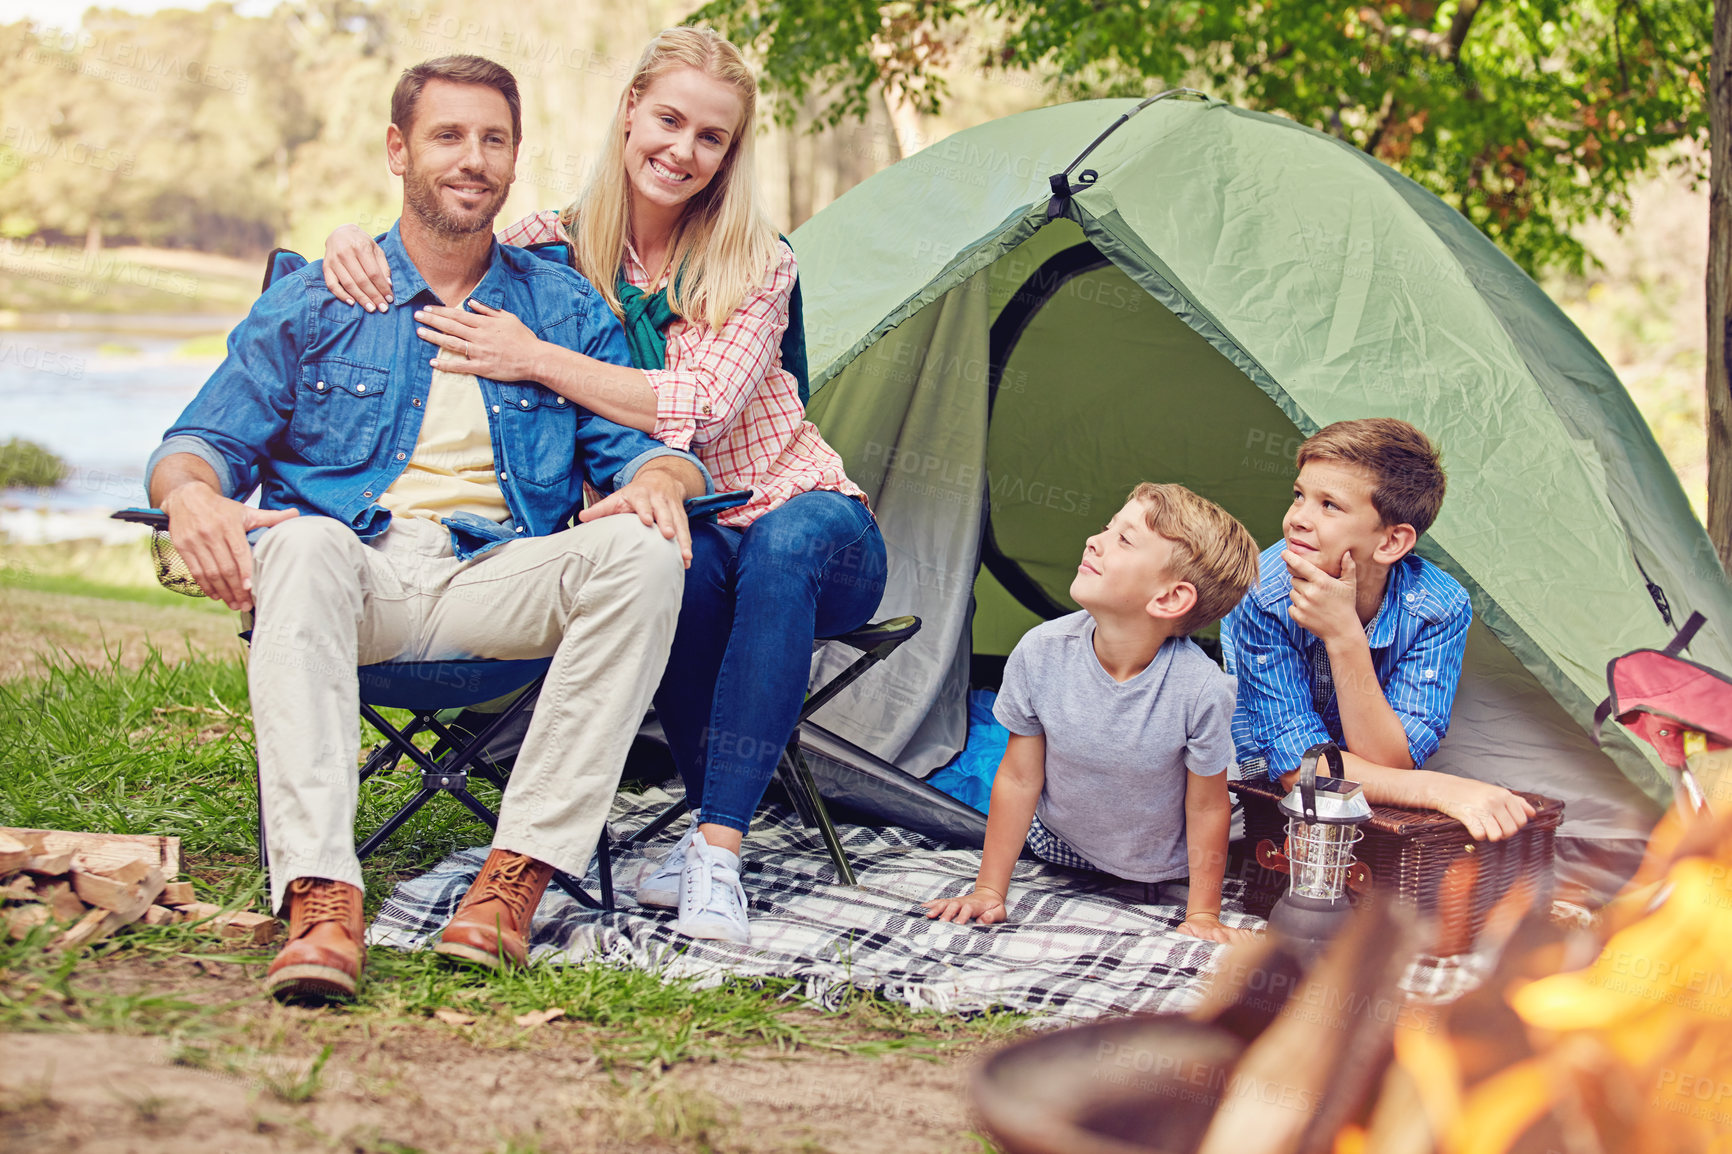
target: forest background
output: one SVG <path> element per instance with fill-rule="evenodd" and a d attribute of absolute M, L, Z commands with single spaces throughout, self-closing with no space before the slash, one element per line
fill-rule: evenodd
<path fill-rule="evenodd" d="M 1400 0 L 1357 8 L 1292 0 L 1216 5 L 1010 0 L 994 3 L 715 0 L 701 14 L 755 49 L 775 114 L 759 139 L 758 173 L 773 220 L 786 232 L 879 168 L 969 125 L 1058 100 L 1149 92 L 1181 82 L 1332 131 L 1413 176 L 1461 209 L 1555 295 L 1605 354 L 1636 398 L 1701 514 L 1705 491 L 1703 407 L 1707 130 L 1702 78 L 1708 60 L 1709 4 L 1652 0 L 1565 4 L 1508 0 Z M 407 63 L 452 52 L 478 52 L 511 66 L 524 90 L 524 145 L 505 219 L 570 202 L 579 192 L 622 85 L 648 35 L 699 8 L 681 0 L 377 0 L 292 0 L 139 14 L 67 5 L 66 28 L 33 21 L 0 25 L 0 280 L 12 276 L 0 313 L 82 307 L 78 283 L 100 297 L 118 258 L 148 267 L 198 270 L 194 252 L 251 262 L 277 244 L 316 254 L 328 229 L 347 220 L 379 232 L 394 219 L 399 195 L 381 157 L 385 104 L 396 75 Z M 233 312 L 245 299 L 211 299 L 200 305 Z"/>

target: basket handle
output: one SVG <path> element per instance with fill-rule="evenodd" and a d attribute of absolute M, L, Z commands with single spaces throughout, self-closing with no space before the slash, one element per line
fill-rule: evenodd
<path fill-rule="evenodd" d="M 1343 759 L 1339 748 L 1334 742 L 1325 742 L 1313 746 L 1302 755 L 1299 784 L 1301 804 L 1307 823 L 1315 823 L 1317 819 L 1315 803 L 1315 786 L 1318 762 L 1327 759 L 1330 775 L 1338 779 L 1345 778 Z"/>

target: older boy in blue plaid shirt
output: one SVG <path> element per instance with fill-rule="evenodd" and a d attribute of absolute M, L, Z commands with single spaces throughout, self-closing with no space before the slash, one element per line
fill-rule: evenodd
<path fill-rule="evenodd" d="M 1435 449 L 1420 431 L 1402 420 L 1376 418 L 1333 423 L 1300 445 L 1292 505 L 1283 520 L 1283 540 L 1261 553 L 1259 580 L 1221 625 L 1227 668 L 1239 681 L 1232 736 L 1242 773 L 1265 773 L 1290 787 L 1305 749 L 1330 740 L 1343 748 L 1347 776 L 1361 783 L 1369 800 L 1406 807 L 1437 809 L 1460 820 L 1475 838 L 1497 840 L 1514 834 L 1534 814 L 1529 804 L 1508 789 L 1422 768 L 1447 730 L 1471 617 L 1469 596 L 1458 582 L 1411 551 L 1439 512 L 1447 483 Z"/>

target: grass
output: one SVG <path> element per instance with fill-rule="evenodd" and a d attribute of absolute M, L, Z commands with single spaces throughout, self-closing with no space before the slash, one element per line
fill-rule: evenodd
<path fill-rule="evenodd" d="M 253 792 L 253 759 L 244 670 L 239 662 L 187 661 L 171 665 L 154 651 L 139 670 L 95 670 L 71 664 L 51 664 L 47 676 L 0 686 L 0 820 L 15 826 L 181 835 L 187 858 L 237 864 L 253 858 L 253 806 L 236 806 L 236 800 Z"/>
<path fill-rule="evenodd" d="M 41 573 L 14 567 L 0 567 L 0 588 L 12 588 L 37 592 L 93 597 L 173 608 L 186 608 L 216 614 L 226 614 L 230 611 L 219 602 L 206 598 L 191 598 L 157 586 L 113 585 L 72 575 Z"/>
<path fill-rule="evenodd" d="M 225 615 L 230 612 L 220 603 L 206 598 L 194 598 L 171 592 L 158 584 L 147 538 L 120 544 L 103 544 L 90 540 L 41 545 L 0 544 L 0 587 L 46 593 L 85 596 Z"/>
<path fill-rule="evenodd" d="M 299 1104 L 312 1100 L 321 1088 L 323 1070 L 333 1053 L 333 1047 L 327 1043 L 305 1071 L 298 1074 L 286 1073 L 265 1075 L 262 1080 L 265 1090 L 284 1104 Z"/>
<path fill-rule="evenodd" d="M 137 670 L 52 664 L 46 676 L 0 685 L 0 825 L 177 835 L 200 897 L 233 908 L 264 909 L 263 880 L 256 861 L 254 748 L 243 666 L 238 661 L 186 660 L 172 665 L 154 650 Z M 373 949 L 354 1004 L 327 1010 L 317 1023 L 333 1030 L 413 1024 L 490 1048 L 533 1046 L 538 1028 L 515 1025 L 514 1016 L 557 1007 L 566 1011 L 557 1029 L 580 1028 L 602 1068 L 659 1072 L 681 1062 L 714 1060 L 747 1050 L 788 1053 L 802 1049 L 864 1054 L 904 1051 L 930 1056 L 1016 1031 L 1021 1019 L 1005 1013 L 964 1020 L 914 1011 L 861 991 L 838 1014 L 816 1014 L 800 1004 L 793 980 L 731 980 L 706 988 L 644 972 L 593 963 L 490 973 L 452 966 L 433 954 Z M 235 951 L 192 926 L 135 927 L 80 952 L 58 955 L 43 950 L 52 928 L 43 926 L 21 942 L 0 942 L 0 1031 L 95 1030 L 209 1040 L 220 1048 L 263 999 L 258 979 L 272 949 Z M 371 913 L 396 880 L 422 871 L 453 850 L 486 841 L 486 830 L 456 806 L 434 804 L 364 864 Z M 180 993 L 122 988 L 104 980 L 111 968 L 189 958 L 214 966 L 244 966 L 249 979 L 234 1001 L 211 1003 Z M 394 807 L 398 794 L 369 784 L 362 791 L 360 825 L 371 829 Z M 431 1015 L 452 1007 L 476 1017 L 473 1025 L 446 1026 Z M 306 1073 L 309 1095 L 317 1090 L 317 1070 Z"/>
<path fill-rule="evenodd" d="M 38 443 L 20 438 L 14 437 L 0 443 L 0 489 L 14 487 L 32 487 L 43 488 L 55 486 L 67 475 L 68 467 L 62 459 Z"/>
<path fill-rule="evenodd" d="M 92 256 L 79 247 L 11 247 L 0 253 L 0 313 L 51 313 L 64 311 L 121 315 L 147 313 L 183 315 L 190 312 L 230 313 L 244 311 L 258 295 L 258 273 L 237 262 L 205 259 L 188 262 L 188 254 L 146 249 L 107 249 Z"/>
<path fill-rule="evenodd" d="M 218 332 L 189 338 L 177 347 L 174 354 L 177 359 L 206 360 L 215 358 L 219 359 L 225 354 L 227 337 L 225 333 Z"/>

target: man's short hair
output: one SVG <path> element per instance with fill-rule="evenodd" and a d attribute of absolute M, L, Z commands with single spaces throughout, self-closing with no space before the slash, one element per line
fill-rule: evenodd
<path fill-rule="evenodd" d="M 391 98 L 391 120 L 406 137 L 409 133 L 420 95 L 429 80 L 442 80 L 455 83 L 484 85 L 499 91 L 506 101 L 510 112 L 514 145 L 521 141 L 521 101 L 516 81 L 512 73 L 504 66 L 480 56 L 461 54 L 445 56 L 425 61 L 405 69 L 398 81 Z"/>
<path fill-rule="evenodd" d="M 1258 577 L 1258 548 L 1248 530 L 1222 507 L 1177 484 L 1143 482 L 1128 497 L 1142 505 L 1147 528 L 1174 543 L 1170 574 L 1191 583 L 1198 593 L 1195 608 L 1178 624 L 1182 632 L 1191 633 L 1219 620 L 1232 610 Z"/>
<path fill-rule="evenodd" d="M 1297 452 L 1296 467 L 1301 468 L 1309 461 L 1331 461 L 1359 466 L 1370 471 L 1377 478 L 1371 500 L 1385 525 L 1409 524 L 1421 535 L 1434 523 L 1444 499 L 1447 480 L 1437 451 L 1427 437 L 1410 423 L 1395 418 L 1369 418 L 1335 422 L 1304 441 Z"/>

